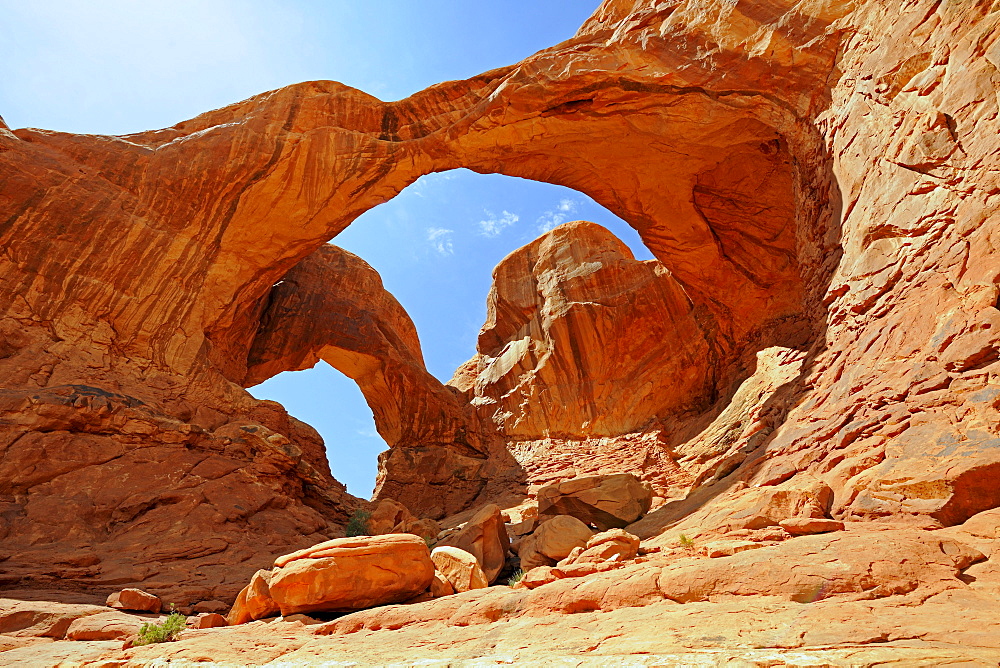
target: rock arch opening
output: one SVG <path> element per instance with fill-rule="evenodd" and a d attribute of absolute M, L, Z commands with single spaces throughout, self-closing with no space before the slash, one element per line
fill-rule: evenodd
<path fill-rule="evenodd" d="M 476 347 L 479 331 L 485 321 L 492 269 L 508 255 L 564 222 L 579 219 L 597 221 L 631 243 L 628 250 L 616 249 L 617 254 L 653 259 L 632 227 L 584 195 L 564 187 L 500 175 L 480 175 L 463 169 L 420 178 L 396 197 L 364 214 L 332 243 L 357 252 L 365 259 L 332 273 L 327 289 L 337 291 L 342 281 L 355 282 L 361 272 L 372 281 L 375 277 L 362 267 L 369 262 L 391 294 L 406 308 L 381 314 L 396 324 L 378 324 L 379 329 L 404 326 L 414 364 L 422 363 L 443 384 L 478 354 Z M 392 423 L 401 404 L 387 404 L 374 398 L 369 406 L 350 379 L 363 377 L 341 351 L 325 348 L 316 351 L 319 362 L 306 372 L 284 371 L 250 388 L 255 397 L 278 400 L 292 414 L 316 428 L 326 441 L 331 471 L 353 493 L 368 498 L 375 483 L 376 455 L 388 446 L 369 424 L 373 409 L 393 439 Z M 310 326 L 316 330 L 343 325 L 363 308 L 370 313 L 380 312 L 394 302 L 379 291 L 377 298 L 367 291 L 352 302 L 352 310 L 336 319 L 315 318 Z M 304 278 L 299 271 L 276 283 L 277 298 L 284 303 L 284 282 L 292 280 L 301 291 Z M 246 382 L 258 381 L 276 368 L 273 363 L 257 369 Z M 289 311 L 270 304 L 265 318 L 286 318 Z M 383 383 L 366 394 L 384 396 L 388 389 Z M 329 410 L 319 410 L 322 401 L 313 392 L 323 392 Z M 405 323 L 408 316 L 420 330 L 419 342 L 415 330 Z M 314 358 L 308 355 L 294 366 L 308 365 Z M 300 305 L 304 312 L 317 306 L 315 301 Z M 333 373 L 324 360 L 337 366 L 344 374 Z M 379 360 L 387 347 L 370 351 Z M 378 362 L 371 373 L 384 373 Z M 259 345 L 274 345 L 270 338 Z M 334 309 L 344 303 L 330 302 Z M 286 325 L 284 334 L 294 336 Z"/>
<path fill-rule="evenodd" d="M 283 372 L 259 384 L 248 389 L 255 398 L 277 401 L 292 415 L 315 429 L 323 439 L 332 474 L 352 495 L 367 499 L 372 495 L 376 478 L 378 455 L 387 448 L 383 438 L 377 433 L 372 413 L 356 382 L 321 360 L 310 369 Z"/>
<path fill-rule="evenodd" d="M 221 406 L 237 400 L 228 383 L 245 386 L 283 370 L 325 359 L 368 387 L 368 404 L 386 405 L 383 435 L 392 447 L 380 486 L 406 486 L 396 497 L 435 497 L 461 471 L 470 482 L 433 510 L 441 513 L 482 490 L 506 452 L 459 390 L 385 391 L 369 372 L 370 354 L 351 341 L 316 341 L 317 326 L 304 311 L 331 313 L 313 280 L 338 269 L 325 244 L 371 208 L 393 197 L 422 175 L 463 168 L 557 184 L 585 193 L 633 225 L 690 301 L 679 318 L 705 341 L 705 355 L 693 357 L 694 374 L 707 380 L 694 394 L 707 407 L 756 365 L 755 352 L 771 344 L 803 345 L 815 336 L 831 264 L 826 251 L 839 243 L 831 219 L 829 161 L 813 120 L 822 105 L 836 48 L 825 41 L 794 62 L 768 64 L 722 48 L 728 61 L 675 59 L 670 42 L 637 27 L 612 35 L 609 15 L 583 27 L 579 36 L 518 63 L 460 82 L 446 82 L 394 103 L 331 81 L 307 82 L 272 91 L 161 130 L 110 139 L 27 130 L 3 131 L 5 164 L 13 165 L 3 185 L 16 201 L 43 201 L 49 188 L 64 187 L 65 194 L 37 217 L 14 215 L 6 231 L 10 256 L 17 259 L 5 312 L 31 315 L 65 341 L 88 340 L 133 363 L 117 375 L 144 377 L 148 369 L 185 379 Z M 401 344 L 392 346 L 397 387 L 423 387 L 432 377 Z M 31 258 L 59 258 L 61 245 L 90 246 L 106 238 L 106 251 L 69 264 Z M 54 168 L 24 172 L 18 165 L 41 163 L 58 155 Z M 379 331 L 372 320 L 372 345 L 382 345 L 396 330 Z M 60 378 L 89 377 L 83 362 L 73 362 L 77 375 L 61 370 Z M 392 414 L 422 416 L 404 423 Z M 434 471 L 417 480 L 412 471 Z M 38 231 L 58 228 L 56 238 Z"/>

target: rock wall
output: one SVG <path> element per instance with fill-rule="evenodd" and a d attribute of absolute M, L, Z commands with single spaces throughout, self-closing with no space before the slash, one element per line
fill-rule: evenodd
<path fill-rule="evenodd" d="M 702 361 L 694 375 L 627 421 L 610 420 L 595 432 L 610 435 L 658 419 L 662 479 L 693 493 L 683 512 L 713 511 L 713 485 L 775 486 L 807 476 L 833 489 L 832 514 L 858 518 L 911 515 L 950 525 L 1000 503 L 993 477 L 998 469 L 998 248 L 1000 8 L 996 2 L 773 0 L 608 0 L 573 38 L 514 65 L 387 103 L 334 82 L 308 82 L 269 92 L 165 129 L 112 138 L 0 127 L 0 360 L 3 395 L 0 452 L 5 587 L 98 588 L 126 582 L 197 582 L 202 564 L 216 569 L 214 583 L 246 554 L 278 553 L 332 534 L 356 503 L 330 478 L 317 435 L 272 404 L 251 399 L 240 386 L 327 355 L 343 370 L 364 356 L 384 372 L 389 394 L 373 404 L 386 438 L 399 437 L 383 464 L 381 494 L 403 494 L 417 512 L 446 513 L 541 466 L 530 454 L 554 451 L 534 444 L 555 426 L 551 406 L 502 423 L 500 432 L 426 377 L 398 312 L 381 300 L 399 341 L 357 340 L 308 305 L 327 303 L 308 280 L 331 259 L 320 248 L 362 212 L 391 197 L 422 174 L 461 167 L 552 182 L 585 192 L 633 225 L 669 276 L 665 311 Z M 499 279 L 495 314 L 480 351 L 499 360 L 524 321 L 507 287 L 542 283 L 526 274 Z M 519 386 L 524 398 L 556 386 L 566 399 L 604 400 L 574 374 L 600 354 L 590 349 Z M 437 498 L 449 457 L 477 472 L 443 505 Z M 529 329 L 546 337 L 599 341 L 596 322 Z M 558 433 L 580 439 L 590 408 L 578 408 Z M 520 442 L 517 462 L 492 444 L 507 431 Z M 478 396 L 498 400 L 511 386 L 489 381 Z M 224 588 L 187 593 L 187 600 L 229 596 Z M 83 561 L 55 567 L 69 544 Z M 351 372 L 362 384 L 383 382 L 358 368 Z"/>

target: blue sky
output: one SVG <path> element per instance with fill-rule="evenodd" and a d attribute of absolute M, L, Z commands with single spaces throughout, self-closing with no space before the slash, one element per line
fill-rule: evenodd
<path fill-rule="evenodd" d="M 598 0 L 511 0 L 467 3 L 439 0 L 298 1 L 228 0 L 88 0 L 0 0 L 0 60 L 4 66 L 0 113 L 11 127 L 34 127 L 82 133 L 120 134 L 166 126 L 264 91 L 304 80 L 335 79 L 386 100 L 399 99 L 440 81 L 466 78 L 519 60 L 570 37 L 599 4 Z M 443 381 L 474 352 L 476 336 L 483 322 L 491 270 L 502 257 L 557 223 L 581 218 L 603 224 L 628 243 L 642 260 L 651 257 L 631 228 L 583 194 L 562 187 L 506 177 L 459 170 L 423 177 L 394 199 L 364 214 L 333 242 L 363 257 L 382 274 L 384 283 L 408 311 L 416 324 L 429 370 Z M 370 411 L 354 383 L 322 363 L 312 370 L 282 374 L 250 390 L 257 397 L 278 400 L 294 415 L 316 427 L 326 440 L 334 475 L 358 496 L 369 497 L 374 483 L 377 454 L 386 447 L 375 431 Z"/>

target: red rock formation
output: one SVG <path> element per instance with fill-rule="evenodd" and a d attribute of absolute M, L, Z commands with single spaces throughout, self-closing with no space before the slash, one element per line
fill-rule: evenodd
<path fill-rule="evenodd" d="M 583 221 L 561 225 L 506 257 L 494 270 L 486 322 L 479 335 L 476 357 L 457 371 L 452 384 L 471 393 L 473 402 L 484 419 L 492 419 L 507 439 L 603 435 L 614 436 L 647 428 L 661 416 L 707 407 L 711 386 L 707 344 L 683 288 L 658 261 L 637 262 L 626 245 L 601 226 Z"/>
<path fill-rule="evenodd" d="M 816 662 L 839 660 L 865 643 L 922 638 L 915 663 L 996 657 L 992 565 L 971 564 L 969 550 L 928 531 L 998 506 L 1000 322 L 997 227 L 1000 186 L 1000 13 L 991 2 L 771 0 L 607 0 L 573 39 L 510 66 L 387 104 L 336 83 L 312 82 L 270 92 L 163 130 L 113 138 L 0 128 L 0 378 L 4 379 L 0 452 L 5 586 L 109 588 L 130 584 L 189 600 L 231 596 L 266 554 L 327 538 L 353 503 L 324 471 L 320 441 L 274 406 L 251 400 L 238 386 L 314 358 L 361 359 L 385 377 L 355 376 L 390 390 L 376 400 L 382 432 L 399 439 L 384 464 L 381 493 L 423 500 L 441 514 L 519 473 L 472 411 L 423 377 L 402 320 L 380 296 L 397 339 L 357 341 L 295 308 L 295 299 L 324 304 L 307 279 L 331 258 L 312 254 L 359 215 L 425 173 L 459 167 L 559 183 L 587 193 L 632 224 L 672 278 L 670 316 L 705 372 L 630 416 L 588 433 L 581 420 L 599 415 L 579 406 L 547 441 L 543 429 L 559 422 L 551 407 L 508 413 L 518 461 L 532 476 L 567 477 L 535 455 L 575 457 L 576 475 L 609 472 L 576 453 L 597 452 L 615 467 L 635 463 L 667 502 L 628 530 L 664 550 L 679 531 L 751 540 L 791 517 L 907 518 L 917 527 L 879 536 L 876 527 L 800 538 L 729 555 L 730 564 L 645 566 L 559 580 L 527 592 L 476 591 L 338 621 L 336 632 L 393 627 L 404 654 L 426 641 L 428 620 L 447 623 L 455 646 L 480 641 L 485 631 L 460 629 L 512 615 L 508 635 L 541 626 L 515 617 L 606 610 L 571 648 L 565 621 L 535 647 L 578 655 L 598 638 L 601 652 L 688 651 L 693 629 L 718 628 L 720 653 L 738 644 L 816 649 Z M 542 281 L 526 275 L 504 279 L 482 353 L 514 363 L 529 358 L 502 352 L 540 303 L 510 296 Z M 605 401 L 575 375 L 598 350 L 539 374 L 562 397 Z M 539 340 L 604 341 L 602 323 L 589 318 L 553 329 L 544 318 L 526 329 Z M 478 479 L 439 503 L 445 462 L 460 455 Z M 494 377 L 481 398 L 534 397 L 530 374 Z M 283 638 L 278 656 L 301 661 L 358 644 L 333 637 L 325 647 Z M 625 631 L 651 619 L 675 632 L 634 645 Z M 627 457 L 615 461 L 613 444 L 579 440 L 592 433 L 630 443 Z M 621 430 L 643 427 L 654 418 L 656 447 Z M 731 593 L 777 596 L 767 608 Z M 274 285 L 302 262 L 295 288 Z M 731 579 L 751 567 L 762 574 L 752 584 Z M 375 633 L 371 642 L 393 661 L 393 650 Z M 423 451 L 407 431 L 433 439 Z M 818 591 L 835 599 L 806 606 Z M 696 612 L 663 599 L 705 605 Z M 415 415 L 445 422 L 407 424 Z M 294 337 L 280 341 L 284 317 Z"/>
<path fill-rule="evenodd" d="M 503 445 L 491 430 L 483 429 L 469 404 L 457 391 L 443 385 L 425 369 L 415 326 L 401 306 L 383 287 L 378 273 L 360 258 L 335 246 L 325 244 L 294 267 L 271 291 L 259 319 L 261 323 L 249 351 L 245 385 L 253 385 L 282 371 L 311 368 L 320 358 L 356 381 L 373 412 L 377 429 L 390 448 L 381 458 L 375 497 L 395 499 L 421 513 L 439 517 L 459 511 L 485 487 L 488 455 L 504 461 Z"/>

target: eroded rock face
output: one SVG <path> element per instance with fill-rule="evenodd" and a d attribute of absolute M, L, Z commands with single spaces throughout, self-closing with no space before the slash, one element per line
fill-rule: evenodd
<path fill-rule="evenodd" d="M 450 383 L 469 392 L 483 420 L 492 420 L 507 438 L 518 440 L 543 436 L 617 435 L 641 430 L 665 414 L 707 406 L 710 392 L 708 346 L 682 287 L 659 261 L 637 262 L 626 245 L 602 226 L 582 221 L 561 225 L 506 257 L 494 270 L 486 323 L 479 334 L 478 355 L 460 369 Z"/>
<path fill-rule="evenodd" d="M 129 583 L 184 608 L 202 601 L 232 601 L 253 570 L 284 552 L 327 537 L 358 502 L 330 477 L 316 431 L 290 417 L 275 402 L 246 401 L 230 415 L 203 406 L 196 410 L 179 397 L 172 409 L 181 411 L 182 420 L 145 392 L 148 401 L 90 385 L 58 384 L 45 387 L 0 390 L 0 540 L 10 556 L 4 563 L 4 585 L 12 596 L 22 590 L 80 590 L 89 602 L 100 603 Z M 273 545 L 260 537 L 273 536 Z"/>

